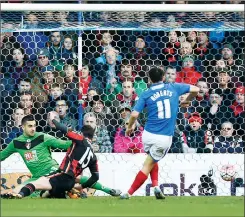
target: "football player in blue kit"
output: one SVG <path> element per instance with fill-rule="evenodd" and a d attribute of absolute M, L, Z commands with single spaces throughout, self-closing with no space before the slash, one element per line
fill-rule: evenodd
<path fill-rule="evenodd" d="M 144 91 L 141 95 L 131 114 L 130 120 L 125 133 L 130 136 L 133 130 L 133 126 L 140 113 L 145 108 L 147 108 L 148 117 L 142 137 L 145 152 L 148 154 L 142 168 L 137 174 L 133 183 L 127 193 L 121 195 L 120 199 L 129 199 L 132 194 L 147 180 L 149 174 L 156 163 L 166 155 L 172 143 L 172 139 L 174 132 L 179 103 L 179 96 L 189 92 L 189 94 L 184 103 L 182 102 L 183 106 L 190 104 L 190 101 L 197 95 L 199 88 L 192 85 L 181 83 L 164 83 L 165 77 L 162 69 L 154 67 L 148 73 L 149 77 L 152 83 L 148 90 Z M 154 186 L 154 193 L 157 199 L 165 199 L 164 195 L 158 186 Z"/>

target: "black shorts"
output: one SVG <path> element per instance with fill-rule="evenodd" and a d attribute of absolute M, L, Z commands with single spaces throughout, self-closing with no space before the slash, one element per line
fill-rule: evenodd
<path fill-rule="evenodd" d="M 66 191 L 70 191 L 74 186 L 75 185 L 75 181 L 74 177 L 68 175 L 64 173 L 57 172 L 49 175 L 46 177 L 50 178 L 49 181 L 52 187 L 52 191 L 55 195 L 56 194 L 62 193 Z"/>

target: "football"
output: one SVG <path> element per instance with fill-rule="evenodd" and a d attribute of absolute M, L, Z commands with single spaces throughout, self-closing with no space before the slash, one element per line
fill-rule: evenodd
<path fill-rule="evenodd" d="M 231 165 L 223 165 L 220 170 L 220 174 L 221 178 L 225 181 L 232 181 L 235 177 L 237 173 L 235 169 L 235 166 Z"/>
<path fill-rule="evenodd" d="M 73 188 L 71 191 L 67 192 L 68 197 L 71 199 L 79 199 L 81 196 L 80 192 L 77 190 Z"/>

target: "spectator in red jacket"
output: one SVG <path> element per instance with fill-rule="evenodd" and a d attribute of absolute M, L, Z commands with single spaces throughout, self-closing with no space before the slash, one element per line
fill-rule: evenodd
<path fill-rule="evenodd" d="M 143 153 L 144 151 L 143 147 L 142 138 L 143 129 L 139 124 L 137 121 L 133 126 L 134 131 L 131 136 L 127 136 L 125 133 L 127 126 L 129 122 L 129 117 L 131 116 L 127 116 L 125 119 L 122 127 L 117 129 L 117 132 L 115 136 L 114 145 L 114 152 L 117 153 Z"/>
<path fill-rule="evenodd" d="M 197 81 L 202 77 L 201 73 L 197 72 L 194 66 L 194 58 L 191 56 L 187 56 L 183 58 L 182 68 L 181 72 L 178 72 L 177 75 L 176 82 L 181 83 L 185 83 L 193 85 L 196 85 Z"/>
<path fill-rule="evenodd" d="M 88 89 L 91 88 L 96 88 L 100 95 L 101 94 L 103 89 L 103 85 L 101 81 L 97 80 L 96 78 L 92 78 L 92 77 L 90 74 L 90 66 L 88 61 L 87 60 L 83 60 L 82 63 L 82 70 L 79 71 L 79 95 L 78 99 L 82 102 L 84 108 L 85 106 L 85 104 L 84 104 L 87 99 Z"/>
<path fill-rule="evenodd" d="M 210 131 L 205 131 L 202 127 L 203 121 L 199 113 L 194 113 L 190 116 L 189 120 L 189 124 L 186 128 L 182 133 L 182 138 L 183 144 L 182 142 L 183 152 L 186 153 L 210 153 L 213 146 L 213 142 Z"/>
<path fill-rule="evenodd" d="M 236 88 L 235 93 L 235 101 L 230 107 L 233 111 L 235 116 L 237 116 L 244 111 L 244 101 L 245 87 L 243 86 Z"/>

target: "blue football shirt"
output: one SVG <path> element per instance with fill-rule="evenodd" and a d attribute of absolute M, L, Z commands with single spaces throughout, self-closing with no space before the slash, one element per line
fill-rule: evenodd
<path fill-rule="evenodd" d="M 147 90 L 142 93 L 133 110 L 140 113 L 146 106 L 148 115 L 147 121 L 145 126 L 145 130 L 151 133 L 161 135 L 173 136 L 175 127 L 177 114 L 179 105 L 179 96 L 189 92 L 190 90 L 190 85 L 182 83 L 161 83 L 163 82 L 154 84 Z"/>

